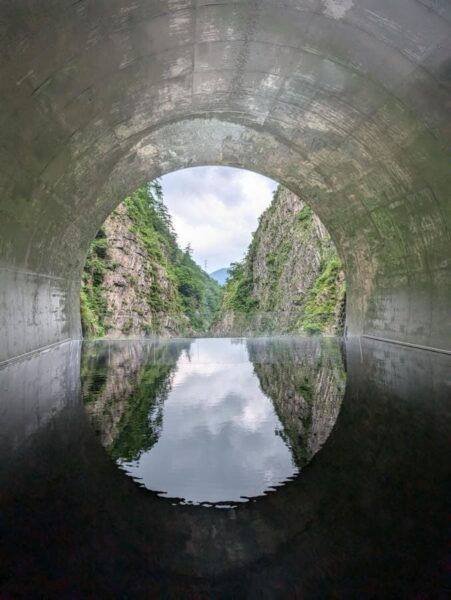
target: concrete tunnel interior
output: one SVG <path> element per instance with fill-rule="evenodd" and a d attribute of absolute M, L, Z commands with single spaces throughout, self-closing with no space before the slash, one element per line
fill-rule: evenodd
<path fill-rule="evenodd" d="M 112 0 L 108 2 L 16 0 L 2 4 L 0 70 L 1 89 L 0 200 L 0 363 L 80 335 L 79 296 L 80 276 L 88 246 L 103 221 L 125 195 L 145 181 L 180 168 L 212 164 L 242 167 L 275 178 L 311 205 L 329 231 L 344 262 L 347 281 L 347 335 L 362 335 L 451 352 L 451 322 L 449 306 L 451 287 L 451 171 L 449 167 L 451 46 L 451 4 L 445 0 L 260 0 L 209 2 L 201 0 Z"/>

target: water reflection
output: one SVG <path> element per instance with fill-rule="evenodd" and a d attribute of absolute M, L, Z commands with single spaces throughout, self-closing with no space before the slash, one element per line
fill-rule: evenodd
<path fill-rule="evenodd" d="M 102 443 L 115 460 L 126 461 L 136 461 L 144 451 L 150 450 L 158 439 L 161 432 L 163 404 L 171 387 L 172 378 L 178 359 L 183 351 L 189 349 L 190 340 L 175 340 L 168 344 L 148 342 L 98 342 L 85 344 L 83 350 L 81 372 L 83 396 L 88 415 Z"/>
<path fill-rule="evenodd" d="M 122 469 L 142 486 L 182 503 L 211 504 L 224 507 L 259 496 L 275 489 L 295 476 L 325 442 L 337 418 L 344 390 L 344 370 L 337 339 L 317 340 L 297 338 L 261 339 L 210 339 L 87 344 L 85 348 L 82 371 L 86 410 L 104 446 Z"/>
<path fill-rule="evenodd" d="M 80 357 L 78 344 L 66 344 L 15 362 L 0 370 L 0 458 L 0 596 L 10 598 L 245 598 L 263 600 L 294 598 L 445 598 L 449 543 L 449 433 L 451 429 L 451 356 L 364 339 L 350 339 L 346 345 L 347 383 L 339 416 L 323 448 L 292 482 L 265 496 L 235 508 L 219 510 L 197 506 L 179 506 L 143 489 L 122 473 L 100 443 L 80 399 Z M 135 360 L 129 345 L 122 353 L 113 352 L 119 386 L 121 369 L 133 377 Z M 89 353 L 84 352 L 84 384 L 97 387 L 99 400 L 108 372 L 108 350 L 105 346 L 104 374 L 89 385 Z M 272 357 L 270 345 L 254 367 Z M 173 366 L 179 358 L 166 352 L 166 363 Z M 287 390 L 292 387 L 289 368 Z"/>
<path fill-rule="evenodd" d="M 291 449 L 298 469 L 304 467 L 320 449 L 327 439 L 337 419 L 345 389 L 346 377 L 340 342 L 335 338 L 248 338 L 247 349 L 262 390 L 272 401 L 277 414 L 282 424 L 281 434 Z"/>

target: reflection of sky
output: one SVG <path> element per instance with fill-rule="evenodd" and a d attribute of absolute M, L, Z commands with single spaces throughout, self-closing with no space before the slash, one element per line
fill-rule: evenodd
<path fill-rule="evenodd" d="M 134 477 L 140 479 L 147 488 L 163 492 L 170 497 L 178 497 L 195 502 L 237 501 L 242 496 L 258 496 L 270 487 L 282 482 L 297 472 L 289 449 L 275 431 L 281 429 L 281 424 L 269 399 L 263 394 L 244 345 L 223 339 L 203 339 L 194 341 L 188 354 L 184 352 L 179 360 L 173 382 L 173 387 L 164 405 L 162 433 L 157 444 L 137 461 L 126 465 L 126 470 Z"/>

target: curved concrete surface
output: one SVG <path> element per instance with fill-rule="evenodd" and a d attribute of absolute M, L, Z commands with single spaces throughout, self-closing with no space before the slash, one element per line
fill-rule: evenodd
<path fill-rule="evenodd" d="M 80 334 L 78 300 L 80 272 L 90 240 L 109 212 L 139 183 L 174 169 L 203 164 L 223 164 L 249 168 L 277 179 L 310 203 L 329 230 L 344 261 L 348 284 L 348 332 L 451 350 L 450 297 L 451 218 L 449 152 L 450 124 L 451 4 L 448 0 L 263 0 L 209 2 L 204 0 L 40 0 L 7 0 L 0 6 L 0 163 L 0 362 Z"/>

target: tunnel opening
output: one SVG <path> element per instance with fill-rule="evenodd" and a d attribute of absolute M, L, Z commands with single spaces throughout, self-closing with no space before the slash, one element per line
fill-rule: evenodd
<path fill-rule="evenodd" d="M 100 441 L 119 468 L 141 486 L 176 504 L 232 509 L 275 491 L 295 478 L 325 443 L 337 419 L 346 381 L 338 337 L 308 341 L 307 335 L 342 336 L 345 305 L 345 283 L 342 265 L 334 245 L 323 224 L 304 201 L 272 180 L 242 169 L 209 166 L 182 170 L 145 184 L 131 194 L 107 218 L 91 244 L 83 273 L 80 297 L 82 327 L 85 337 L 82 354 L 82 384 L 85 409 Z M 215 279 L 215 272 L 223 275 L 222 286 Z M 210 262 L 214 273 L 206 272 Z"/>
<path fill-rule="evenodd" d="M 180 171 L 143 185 L 125 199 L 103 223 L 89 249 L 83 272 L 80 301 L 83 337 L 143 337 L 151 335 L 188 336 L 343 334 L 345 315 L 345 278 L 342 264 L 334 244 L 323 224 L 307 204 L 287 189 L 266 178 L 242 169 L 209 166 Z M 219 285 L 214 270 L 222 278 Z"/>
<path fill-rule="evenodd" d="M 81 334 L 78 292 L 86 253 L 100 226 L 126 194 L 150 178 L 188 166 L 218 164 L 238 166 L 267 175 L 306 200 L 327 228 L 342 259 L 347 276 L 347 332 L 349 336 L 361 335 L 447 351 L 449 322 L 447 307 L 448 274 L 446 254 L 449 247 L 449 233 L 444 220 L 445 206 L 432 189 L 438 185 L 443 192 L 444 167 L 437 175 L 432 186 L 422 187 L 418 193 L 403 195 L 406 181 L 414 181 L 405 169 L 389 175 L 378 167 L 366 175 L 359 176 L 353 184 L 338 191 L 338 175 L 343 176 L 348 171 L 336 167 L 334 176 L 337 183 L 331 191 L 318 170 L 310 162 L 308 168 L 291 145 L 260 129 L 213 118 L 195 118 L 163 126 L 132 145 L 108 172 L 107 179 L 98 186 L 89 184 L 89 162 L 72 174 L 86 173 L 75 185 L 78 209 L 67 212 L 58 199 L 56 206 L 50 198 L 46 205 L 52 216 L 45 212 L 34 215 L 35 202 L 26 210 L 28 227 L 37 230 L 8 242 L 8 228 L 2 236 L 7 257 L 15 244 L 20 244 L 27 257 L 28 267 L 6 267 L 1 270 L 4 313 L 1 361 L 71 338 L 79 338 Z M 53 239 L 51 245 L 39 241 L 39 228 L 46 232 L 43 240 Z M 392 176 L 404 178 L 401 188 L 392 181 Z M 431 154 L 421 152 L 416 155 L 427 161 Z M 379 197 L 377 187 L 381 184 L 385 185 Z M 20 327 L 26 327 L 26 333 L 18 335 Z M 416 182 L 422 171 L 417 170 L 414 178 Z M 15 203 L 13 212 L 20 209 L 20 203 Z"/>
<path fill-rule="evenodd" d="M 208 597 L 355 597 L 445 597 L 448 553 L 449 412 L 451 248 L 450 100 L 451 8 L 449 0 L 224 0 L 220 2 L 181 0 L 39 1 L 1 2 L 0 35 L 0 192 L 0 283 L 1 507 L 2 594 L 15 597 L 105 596 Z M 346 269 L 346 390 L 338 418 L 324 446 L 293 481 L 238 510 L 213 511 L 199 506 L 176 506 L 144 491 L 117 470 L 89 424 L 80 401 L 80 282 L 88 248 L 105 219 L 132 190 L 176 169 L 211 164 L 235 166 L 267 175 L 309 203 L 328 230 Z M 308 395 L 303 380 L 266 362 L 284 349 L 262 351 L 245 348 L 261 383 L 280 379 L 290 394 Z M 106 355 L 93 379 L 93 390 L 102 393 L 108 364 Z M 285 432 L 291 427 L 289 398 L 279 418 Z M 115 432 L 114 410 L 108 425 L 100 436 Z M 119 352 L 111 352 L 120 368 L 128 369 Z M 316 423 L 307 411 L 297 426 Z M 313 446 L 296 451 L 289 452 L 300 460 Z M 137 438 L 151 434 L 129 424 Z M 161 369 L 146 371 L 149 385 Z M 314 346 L 327 338 L 306 338 Z"/>

